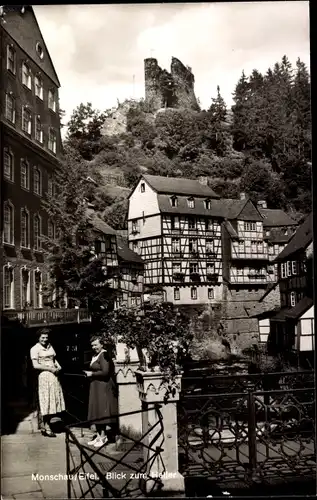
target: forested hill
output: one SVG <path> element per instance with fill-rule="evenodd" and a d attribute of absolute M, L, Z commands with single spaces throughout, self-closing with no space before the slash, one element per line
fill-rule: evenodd
<path fill-rule="evenodd" d="M 155 114 L 150 113 L 144 101 L 118 103 L 118 110 L 109 110 L 103 113 L 92 109 L 90 104 L 82 104 L 74 111 L 69 123 L 65 146 L 77 150 L 87 166 L 87 175 L 92 175 L 99 185 L 92 196 L 96 207 L 115 228 L 123 228 L 127 193 L 141 172 L 160 175 L 194 178 L 200 175 L 208 176 L 210 185 L 221 197 L 239 198 L 240 192 L 244 192 L 254 200 L 266 199 L 269 208 L 283 208 L 294 217 L 299 217 L 311 211 L 311 124 L 310 101 L 310 77 L 306 65 L 298 58 L 295 69 L 285 56 L 264 74 L 254 69 L 251 75 L 242 74 L 233 91 L 234 106 L 228 110 L 218 88 L 208 110 L 194 111 L 169 109 L 160 110 Z M 121 118 L 120 127 L 105 135 L 105 122 L 116 119 L 119 114 Z M 118 180 L 118 184 L 127 188 L 119 190 L 109 186 L 109 175 Z"/>

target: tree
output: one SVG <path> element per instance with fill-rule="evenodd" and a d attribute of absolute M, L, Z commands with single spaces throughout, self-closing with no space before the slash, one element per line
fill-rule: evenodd
<path fill-rule="evenodd" d="M 89 101 L 86 105 L 82 103 L 74 110 L 68 123 L 68 130 L 66 138 L 66 143 L 72 147 L 77 149 L 83 158 L 90 161 L 96 153 L 97 154 L 100 150 L 101 128 L 106 118 L 106 114 L 92 108 L 92 105 Z"/>
<path fill-rule="evenodd" d="M 88 307 L 92 313 L 97 315 L 100 311 L 111 307 L 114 299 L 114 291 L 110 289 L 103 268 L 103 263 L 94 253 L 95 242 L 98 237 L 89 216 L 86 199 L 90 187 L 87 181 L 86 167 L 78 152 L 66 147 L 64 159 L 56 169 L 54 177 L 54 190 L 43 201 L 43 207 L 47 212 L 50 222 L 54 224 L 51 234 L 44 239 L 49 278 L 44 291 L 46 303 L 52 302 L 52 296 L 54 292 L 57 296 L 57 300 L 67 294 L 69 300 L 75 305 Z"/>
<path fill-rule="evenodd" d="M 120 308 L 114 311 L 103 318 L 103 326 L 102 331 L 105 341 L 112 344 L 119 340 L 127 345 L 128 348 L 132 349 L 136 348 L 139 355 L 139 360 L 141 364 L 141 368 L 145 369 L 145 361 L 142 350 L 146 350 L 150 361 L 149 368 L 157 366 L 164 375 L 164 379 L 168 384 L 168 390 L 166 396 L 173 391 L 173 384 L 175 377 L 179 372 L 178 365 L 181 361 L 188 353 L 193 336 L 190 330 L 188 317 L 185 313 L 181 312 L 170 303 L 158 303 L 146 305 L 143 309 L 138 307 L 129 309 L 125 307 Z"/>

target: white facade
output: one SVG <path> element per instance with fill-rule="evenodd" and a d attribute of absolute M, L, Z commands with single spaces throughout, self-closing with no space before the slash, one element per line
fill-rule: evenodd
<path fill-rule="evenodd" d="M 301 351 L 311 351 L 315 349 L 314 336 L 314 305 L 309 310 L 304 313 L 298 321 L 295 329 L 296 335 L 297 350 Z"/>

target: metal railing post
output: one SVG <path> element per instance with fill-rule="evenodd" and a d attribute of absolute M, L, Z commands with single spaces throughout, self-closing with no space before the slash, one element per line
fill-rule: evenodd
<path fill-rule="evenodd" d="M 252 390 L 248 390 L 248 440 L 249 462 L 249 479 L 252 481 L 256 468 L 257 460 L 256 434 L 256 420 L 255 407 L 254 394 Z"/>
<path fill-rule="evenodd" d="M 71 481 L 69 475 L 70 477 L 70 456 L 69 441 L 69 437 L 66 429 L 65 439 L 66 443 L 66 464 L 67 484 L 67 498 L 70 499 L 71 499 Z"/>

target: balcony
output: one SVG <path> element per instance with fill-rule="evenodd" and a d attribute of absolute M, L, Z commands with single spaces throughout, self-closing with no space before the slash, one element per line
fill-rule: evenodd
<path fill-rule="evenodd" d="M 207 281 L 212 283 L 213 284 L 217 284 L 219 280 L 219 274 L 217 273 L 207 273 Z"/>
<path fill-rule="evenodd" d="M 191 281 L 196 282 L 200 282 L 200 274 L 196 272 L 192 272 L 191 274 L 190 272 L 190 277 Z"/>
<path fill-rule="evenodd" d="M 185 280 L 185 274 L 180 272 L 176 273 L 174 273 L 173 276 L 173 280 L 179 282 L 184 282 Z"/>
<path fill-rule="evenodd" d="M 39 310 L 19 311 L 2 311 L 2 316 L 9 321 L 19 321 L 26 327 L 30 328 L 35 327 L 59 325 L 81 323 L 79 324 L 92 322 L 88 309 L 37 309 Z"/>

